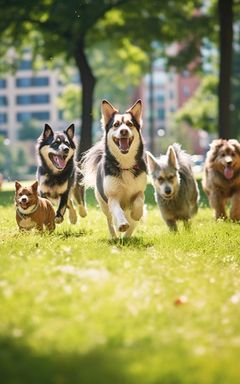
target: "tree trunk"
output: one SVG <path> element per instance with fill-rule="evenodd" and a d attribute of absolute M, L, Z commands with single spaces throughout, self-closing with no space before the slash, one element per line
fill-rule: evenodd
<path fill-rule="evenodd" d="M 77 159 L 80 160 L 83 152 L 89 149 L 92 145 L 92 130 L 93 118 L 92 114 L 93 104 L 94 90 L 96 81 L 91 68 L 88 62 L 87 57 L 84 50 L 84 43 L 85 42 L 81 41 L 78 46 L 76 51 L 75 58 L 76 65 L 79 71 L 82 88 L 81 108 L 82 114 L 81 119 L 80 140 L 78 148 Z"/>
<path fill-rule="evenodd" d="M 219 77 L 218 100 L 218 123 L 219 137 L 222 138 L 227 139 L 231 138 L 231 112 L 230 108 L 231 102 L 231 86 L 232 64 L 232 54 L 233 46 L 232 48 L 233 38 L 233 0 L 218 0 L 218 8 L 219 16 L 220 32 L 219 36 L 220 50 L 220 72 Z"/>

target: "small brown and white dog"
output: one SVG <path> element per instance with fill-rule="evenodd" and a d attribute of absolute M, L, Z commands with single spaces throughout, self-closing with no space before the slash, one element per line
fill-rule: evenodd
<path fill-rule="evenodd" d="M 231 200 L 230 218 L 234 221 L 240 221 L 240 143 L 234 139 L 227 140 L 221 139 L 215 139 L 210 145 L 210 149 L 207 154 L 206 161 L 204 167 L 204 172 L 202 184 L 204 192 L 207 194 L 211 207 L 215 210 L 215 219 L 223 218 L 223 219 L 227 218 L 226 207 L 228 200 Z"/>
<path fill-rule="evenodd" d="M 38 187 L 38 183 L 37 181 L 29 187 L 25 187 L 21 185 L 17 180 L 15 183 L 16 192 L 15 193 L 16 215 L 16 220 L 20 230 L 29 230 L 33 228 L 42 231 L 46 227 L 49 231 L 53 231 L 55 228 L 55 214 L 54 209 L 51 202 L 44 198 L 39 197 L 37 191 Z"/>

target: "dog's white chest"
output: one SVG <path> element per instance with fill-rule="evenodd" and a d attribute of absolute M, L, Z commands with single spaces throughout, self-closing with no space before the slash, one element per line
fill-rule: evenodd
<path fill-rule="evenodd" d="M 136 177 L 129 171 L 122 171 L 121 177 L 107 176 L 104 181 L 104 191 L 107 197 L 112 196 L 118 197 L 118 199 L 127 203 L 130 201 L 133 196 L 140 192 L 144 192 L 146 187 L 147 181 L 147 176 L 145 172 L 141 173 L 140 175 Z"/>
<path fill-rule="evenodd" d="M 45 176 L 40 176 L 39 185 L 40 183 L 40 191 L 47 194 L 54 200 L 58 199 L 59 195 L 63 194 L 67 189 L 68 185 L 68 183 L 67 181 L 64 183 L 60 185 L 52 185 L 51 187 L 46 184 L 46 183 L 48 180 L 49 179 Z"/>
<path fill-rule="evenodd" d="M 36 227 L 36 222 L 35 222 L 29 217 L 27 218 L 22 219 L 19 223 L 20 227 L 26 229 L 31 229 Z"/>

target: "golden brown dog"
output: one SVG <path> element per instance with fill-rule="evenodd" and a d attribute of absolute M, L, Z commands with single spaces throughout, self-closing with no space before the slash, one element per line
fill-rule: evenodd
<path fill-rule="evenodd" d="M 35 228 L 42 231 L 45 226 L 49 231 L 55 230 L 55 213 L 52 205 L 50 201 L 44 198 L 39 197 L 37 192 L 38 186 L 38 182 L 35 182 L 32 186 L 28 187 L 23 187 L 17 180 L 15 183 L 16 193 L 15 192 L 16 213 L 16 220 L 18 225 L 21 230 L 29 230 Z"/>
<path fill-rule="evenodd" d="M 227 219 L 226 209 L 226 205 L 229 199 L 231 199 L 231 203 L 230 218 L 235 221 L 240 220 L 240 143 L 234 139 L 229 140 L 217 139 L 212 142 L 210 146 L 210 150 L 208 151 L 204 168 L 203 182 L 202 180 L 203 189 L 207 195 L 211 206 L 215 211 L 215 215 L 216 219 L 220 218 Z"/>

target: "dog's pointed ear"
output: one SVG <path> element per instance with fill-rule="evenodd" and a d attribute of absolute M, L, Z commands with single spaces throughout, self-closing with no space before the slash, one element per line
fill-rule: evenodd
<path fill-rule="evenodd" d="M 44 139 L 48 139 L 49 137 L 54 135 L 53 131 L 49 124 L 46 123 L 44 127 L 44 129 L 42 135 Z"/>
<path fill-rule="evenodd" d="M 174 146 L 169 146 L 168 150 L 167 151 L 168 162 L 169 164 L 170 165 L 177 169 L 178 169 L 178 163 L 175 151 L 173 147 Z"/>
<path fill-rule="evenodd" d="M 17 192 L 21 187 L 22 185 L 17 181 L 15 181 L 15 186 Z"/>
<path fill-rule="evenodd" d="M 35 192 L 37 192 L 38 186 L 38 181 L 34 182 L 31 186 L 32 190 Z"/>
<path fill-rule="evenodd" d="M 74 136 L 75 131 L 75 127 L 74 124 L 71 124 L 66 130 L 65 132 L 69 139 L 70 138 L 72 140 Z"/>
<path fill-rule="evenodd" d="M 149 151 L 146 151 L 147 164 L 148 164 L 149 173 L 153 173 L 156 169 L 158 165 L 157 160 Z"/>
<path fill-rule="evenodd" d="M 101 109 L 103 120 L 104 127 L 105 127 L 107 123 L 108 123 L 110 119 L 114 114 L 118 112 L 118 110 L 110 104 L 107 100 L 103 100 L 101 105 Z"/>
<path fill-rule="evenodd" d="M 142 103 L 141 99 L 139 99 L 125 112 L 127 113 L 131 113 L 134 117 L 139 125 L 141 125 L 142 117 Z"/>

